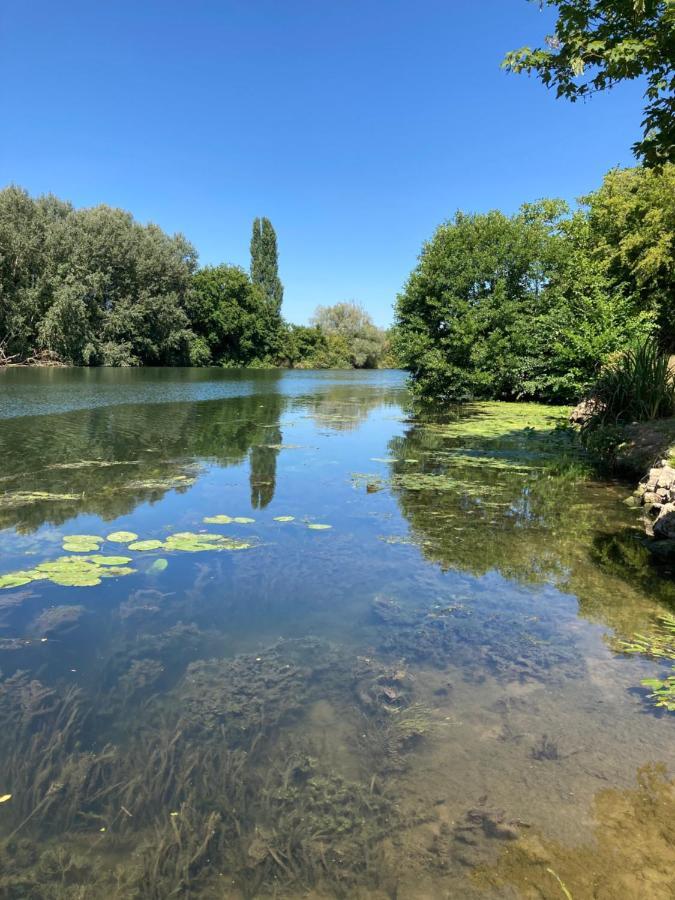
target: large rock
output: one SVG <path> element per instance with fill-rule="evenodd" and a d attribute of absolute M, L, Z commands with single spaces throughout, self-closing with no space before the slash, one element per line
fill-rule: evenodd
<path fill-rule="evenodd" d="M 670 502 L 661 506 L 656 519 L 652 526 L 654 537 L 665 539 L 671 539 L 675 538 L 675 503 Z"/>

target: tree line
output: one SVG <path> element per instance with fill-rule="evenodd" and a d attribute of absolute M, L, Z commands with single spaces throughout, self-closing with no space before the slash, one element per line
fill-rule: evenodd
<path fill-rule="evenodd" d="M 351 302 L 318 308 L 310 326 L 287 324 L 282 315 L 283 288 L 278 271 L 277 238 L 269 218 L 255 218 L 252 231 L 250 272 L 233 265 L 199 267 L 196 249 L 181 234 L 170 236 L 155 224 L 141 225 L 129 212 L 103 205 L 82 210 L 51 195 L 33 198 L 22 188 L 11 186 L 0 191 L 0 360 L 22 361 L 50 357 L 72 365 L 137 366 L 142 365 L 256 367 L 375 367 L 386 362 L 387 339 L 363 309 Z"/>
<path fill-rule="evenodd" d="M 566 402 L 575 400 L 591 386 L 603 364 L 625 349 L 651 339 L 666 352 L 675 352 L 675 164 L 658 168 L 641 167 L 611 170 L 598 190 L 580 199 L 579 208 L 572 210 L 561 200 L 546 200 L 523 205 L 514 216 L 497 211 L 480 214 L 458 212 L 453 219 L 441 225 L 427 244 L 397 301 L 394 346 L 401 363 L 410 370 L 419 397 L 455 401 L 471 398 L 533 399 Z"/>

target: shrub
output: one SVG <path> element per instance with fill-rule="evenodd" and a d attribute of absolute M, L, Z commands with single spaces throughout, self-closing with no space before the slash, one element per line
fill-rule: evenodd
<path fill-rule="evenodd" d="M 645 421 L 672 416 L 675 412 L 675 373 L 670 367 L 668 355 L 661 352 L 654 341 L 644 340 L 618 355 L 601 370 L 593 389 L 593 394 L 598 400 L 597 410 L 589 423 L 591 427 L 598 424 L 619 424 L 634 421 Z"/>

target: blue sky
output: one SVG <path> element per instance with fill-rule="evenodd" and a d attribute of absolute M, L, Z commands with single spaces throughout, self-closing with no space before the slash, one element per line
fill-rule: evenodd
<path fill-rule="evenodd" d="M 130 209 L 140 221 L 154 221 L 170 232 L 181 231 L 196 245 L 202 264 L 226 261 L 247 267 L 251 220 L 266 214 L 277 229 L 287 319 L 306 322 L 316 305 L 352 298 L 361 302 L 381 325 L 391 322 L 391 304 L 416 260 L 422 242 L 457 209 L 513 211 L 522 202 L 544 196 L 575 197 L 596 187 L 608 167 L 634 164 L 629 147 L 640 134 L 641 86 L 633 83 L 581 105 L 558 100 L 536 80 L 499 70 L 505 51 L 541 40 L 552 28 L 553 14 L 526 0 L 135 0 L 77 0 L 5 0 L 0 18 L 0 98 L 2 102 L 0 184 L 18 183 L 33 193 L 51 192 L 80 206 L 102 202 Z"/>

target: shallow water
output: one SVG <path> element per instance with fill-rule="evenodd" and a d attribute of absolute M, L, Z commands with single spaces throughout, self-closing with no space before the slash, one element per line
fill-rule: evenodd
<path fill-rule="evenodd" d="M 657 661 L 618 653 L 616 640 L 653 629 L 675 603 L 673 580 L 651 568 L 639 550 L 637 514 L 622 503 L 630 488 L 589 479 L 559 410 L 523 404 L 481 404 L 432 421 L 410 419 L 404 375 L 396 372 L 230 372 L 218 370 L 11 370 L 0 373 L 0 828 L 0 897 L 299 897 L 429 898 L 444 897 L 675 897 L 674 716 L 655 709 L 640 681 L 665 670 Z M 68 535 L 96 536 L 79 553 Z M 159 544 L 138 548 L 122 531 Z M 37 568 L 63 557 L 83 561 Z"/>

